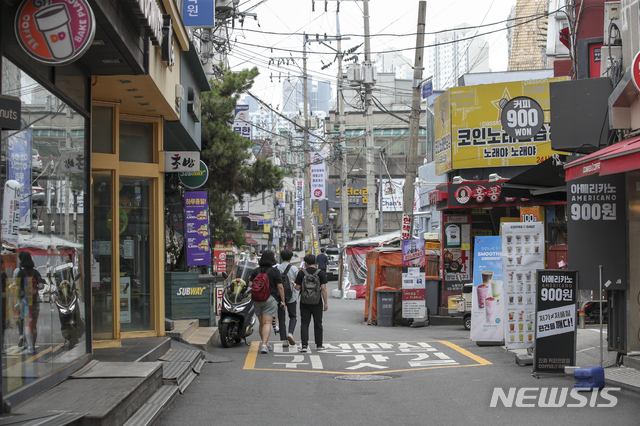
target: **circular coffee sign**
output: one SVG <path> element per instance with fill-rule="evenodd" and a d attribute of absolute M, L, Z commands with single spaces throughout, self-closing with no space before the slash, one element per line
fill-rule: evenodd
<path fill-rule="evenodd" d="M 96 25 L 94 15 L 86 0 L 75 0 L 71 2 L 64 0 L 25 0 L 18 9 L 15 20 L 15 29 L 16 37 L 20 45 L 32 58 L 49 65 L 63 65 L 73 62 L 84 54 L 92 44 L 95 33 Z"/>
<path fill-rule="evenodd" d="M 199 188 L 205 184 L 208 178 L 208 168 L 206 164 L 200 159 L 200 166 L 199 171 L 195 172 L 182 172 L 178 173 L 180 182 L 186 187 L 190 189 L 195 189 Z"/>
<path fill-rule="evenodd" d="M 505 104 L 501 113 L 501 121 L 503 129 L 510 137 L 520 140 L 533 138 L 543 126 L 544 120 L 544 114 L 542 109 L 538 103 L 533 99 L 528 97 L 521 96 L 512 99 Z"/>

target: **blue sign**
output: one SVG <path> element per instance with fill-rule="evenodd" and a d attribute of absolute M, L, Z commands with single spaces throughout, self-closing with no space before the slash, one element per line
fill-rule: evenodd
<path fill-rule="evenodd" d="M 475 253 L 473 261 L 474 268 L 473 279 L 471 337 L 471 341 L 502 341 L 504 336 L 505 294 L 503 287 L 502 252 L 502 242 L 500 236 L 484 236 L 475 238 Z M 515 327 L 519 326 L 513 322 Z"/>
<path fill-rule="evenodd" d="M 265 220 L 263 221 L 258 221 L 258 225 L 271 225 L 271 220 Z"/>
<path fill-rule="evenodd" d="M 15 180 L 22 185 L 22 193 L 20 199 L 19 227 L 28 230 L 31 226 L 30 211 L 31 213 L 31 147 L 32 137 L 31 130 L 27 129 L 19 132 L 14 133 L 8 137 L 8 180 Z"/>
<path fill-rule="evenodd" d="M 184 25 L 187 27 L 213 27 L 215 19 L 214 18 L 215 0 L 184 0 L 182 17 Z"/>
<path fill-rule="evenodd" d="M 429 81 L 422 86 L 422 98 L 425 99 L 432 95 L 433 93 L 433 85 L 432 81 Z"/>

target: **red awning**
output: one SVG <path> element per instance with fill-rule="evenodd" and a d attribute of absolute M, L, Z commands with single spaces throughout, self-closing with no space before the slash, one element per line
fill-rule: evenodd
<path fill-rule="evenodd" d="M 252 239 L 247 239 L 247 244 L 250 245 L 256 245 L 259 243 L 256 240 Z"/>
<path fill-rule="evenodd" d="M 640 136 L 627 139 L 602 149 L 570 163 L 565 166 L 566 172 L 566 181 L 568 181 L 595 174 L 603 175 L 607 175 L 625 172 L 640 169 Z"/>

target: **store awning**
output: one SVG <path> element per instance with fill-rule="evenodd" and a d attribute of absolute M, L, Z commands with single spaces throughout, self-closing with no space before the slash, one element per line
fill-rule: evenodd
<path fill-rule="evenodd" d="M 252 239 L 247 239 L 247 244 L 250 245 L 256 245 L 259 243 L 256 240 Z"/>
<path fill-rule="evenodd" d="M 502 195 L 508 197 L 513 197 L 546 200 L 566 201 L 566 192 L 565 171 L 563 166 L 566 156 L 561 156 L 556 154 L 550 158 L 501 184 L 503 189 Z"/>
<path fill-rule="evenodd" d="M 611 145 L 570 163 L 565 166 L 566 174 L 566 181 L 570 181 L 576 179 L 586 176 L 597 174 L 602 176 L 607 175 L 626 172 L 640 169 L 640 136 L 627 139 Z"/>
<path fill-rule="evenodd" d="M 265 217 L 261 215 L 249 214 L 248 217 L 250 221 L 255 222 L 259 222 L 267 220 Z"/>

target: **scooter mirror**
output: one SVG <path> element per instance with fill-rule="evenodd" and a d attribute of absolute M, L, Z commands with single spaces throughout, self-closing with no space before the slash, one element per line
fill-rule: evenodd
<path fill-rule="evenodd" d="M 227 279 L 228 277 L 229 276 L 225 273 L 227 272 L 222 272 L 222 275 L 223 279 Z"/>

